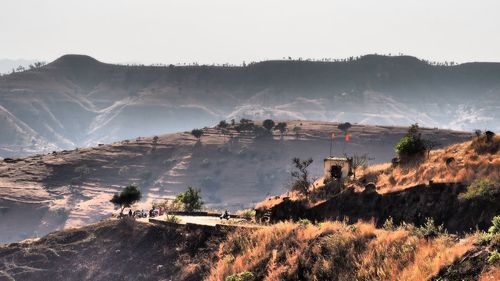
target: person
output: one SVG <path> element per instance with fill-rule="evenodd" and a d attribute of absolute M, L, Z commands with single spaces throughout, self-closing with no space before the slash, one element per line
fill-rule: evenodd
<path fill-rule="evenodd" d="M 132 213 L 133 215 L 132 208 L 131 210 L 130 208 L 128 213 L 129 217 L 132 217 Z"/>
<path fill-rule="evenodd" d="M 229 220 L 230 217 L 227 208 L 225 211 L 220 217 L 221 221 L 223 219 Z"/>

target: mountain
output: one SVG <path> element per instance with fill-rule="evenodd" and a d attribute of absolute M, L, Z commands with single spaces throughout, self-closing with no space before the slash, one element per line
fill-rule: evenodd
<path fill-rule="evenodd" d="M 0 218 L 4 223 L 0 224 L 0 242 L 14 241 L 44 234 L 57 229 L 83 226 L 109 216 L 113 211 L 113 206 L 109 201 L 113 195 L 127 185 L 136 183 L 141 189 L 143 194 L 142 204 L 133 208 L 150 208 L 152 202 L 174 196 L 192 186 L 201 188 L 206 208 L 235 210 L 252 207 L 269 195 L 281 194 L 289 188 L 291 158 L 298 157 L 304 159 L 312 157 L 314 161 L 311 167 L 311 176 L 321 176 L 323 159 L 329 155 L 331 143 L 334 155 L 368 154 L 371 164 L 389 161 L 394 155 L 394 144 L 406 134 L 407 128 L 401 127 L 354 125 L 350 128 L 351 141 L 346 143 L 337 123 L 306 121 L 287 121 L 288 128 L 301 127 L 298 135 L 290 133 L 282 138 L 276 131 L 273 136 L 260 136 L 253 133 L 236 131 L 238 124 L 228 127 L 225 135 L 220 128 L 204 128 L 204 134 L 198 142 L 189 132 L 159 135 L 157 141 L 153 138 L 143 138 L 116 142 L 111 144 L 20 158 L 6 158 L 0 162 Z M 471 138 L 472 134 L 448 130 L 422 129 L 423 136 L 443 145 L 460 142 Z M 332 132 L 339 137 L 330 142 Z"/>
<path fill-rule="evenodd" d="M 84 55 L 66 55 L 45 66 L 0 77 L 0 156 L 8 157 L 84 147 L 121 140 L 212 125 L 223 119 L 262 119 L 339 121 L 363 124 L 398 125 L 406 126 L 417 122 L 424 126 L 463 130 L 484 129 L 499 130 L 500 94 L 500 63 L 469 63 L 451 66 L 435 65 L 407 56 L 394 57 L 369 55 L 355 59 L 333 62 L 311 61 L 265 61 L 242 66 L 130 66 L 106 64 Z"/>

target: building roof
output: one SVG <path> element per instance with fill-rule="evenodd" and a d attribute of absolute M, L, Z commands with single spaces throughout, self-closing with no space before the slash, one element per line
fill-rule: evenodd
<path fill-rule="evenodd" d="M 348 161 L 348 159 L 344 157 L 327 157 L 329 158 L 325 158 L 324 161 Z"/>

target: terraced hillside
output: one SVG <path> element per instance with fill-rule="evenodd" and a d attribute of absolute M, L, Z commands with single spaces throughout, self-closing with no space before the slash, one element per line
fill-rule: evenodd
<path fill-rule="evenodd" d="M 188 132 L 159 136 L 156 143 L 150 138 L 142 138 L 89 148 L 51 153 L 24 158 L 6 159 L 0 164 L 0 216 L 3 222 L 0 226 L 0 241 L 9 241 L 41 235 L 56 229 L 86 225 L 110 215 L 113 210 L 112 204 L 108 202 L 112 195 L 126 185 L 136 182 L 141 188 L 144 195 L 143 204 L 174 195 L 191 185 L 201 189 L 207 207 L 234 210 L 253 206 L 267 196 L 285 192 L 289 182 L 289 166 L 293 157 L 312 157 L 314 161 L 312 168 L 313 175 L 321 175 L 322 161 L 329 153 L 331 132 L 341 135 L 336 123 L 305 121 L 288 121 L 288 128 L 302 127 L 298 136 L 291 133 L 282 139 L 277 133 L 271 138 L 259 138 L 247 133 L 240 134 L 230 127 L 231 138 L 215 128 L 204 128 L 204 135 L 199 142 Z M 337 155 L 357 153 L 368 153 L 373 164 L 389 161 L 394 155 L 393 146 L 406 132 L 406 128 L 396 127 L 354 125 L 350 130 L 351 142 L 345 143 L 342 137 L 334 139 L 333 152 Z M 468 133 L 444 130 L 424 129 L 422 134 L 444 145 L 464 141 L 472 136 Z"/>

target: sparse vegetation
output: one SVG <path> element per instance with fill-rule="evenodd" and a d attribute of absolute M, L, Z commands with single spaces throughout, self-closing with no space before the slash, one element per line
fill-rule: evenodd
<path fill-rule="evenodd" d="M 468 186 L 466 192 L 459 194 L 459 199 L 464 200 L 486 200 L 490 201 L 495 200 L 495 195 L 500 192 L 500 188 L 494 184 L 489 180 L 485 178 L 477 179 Z"/>
<path fill-rule="evenodd" d="M 125 208 L 129 207 L 140 200 L 142 196 L 140 189 L 137 186 L 133 185 L 129 185 L 124 188 L 119 194 L 115 194 L 110 201 L 112 203 L 120 207 L 121 208 L 120 213 L 120 215 L 122 215 Z"/>
<path fill-rule="evenodd" d="M 248 271 L 243 272 L 238 274 L 232 274 L 225 279 L 225 281 L 251 281 L 255 280 L 254 274 Z"/>
<path fill-rule="evenodd" d="M 200 210 L 204 204 L 202 200 L 201 191 L 198 189 L 192 187 L 188 187 L 188 190 L 177 195 L 175 201 L 182 204 L 184 210 L 190 212 L 198 210 Z"/>
<path fill-rule="evenodd" d="M 488 131 L 484 132 L 484 134 L 481 134 L 481 131 L 476 131 L 476 136 L 471 143 L 471 146 L 474 151 L 478 154 L 495 154 L 499 151 L 500 145 L 500 137 L 496 136 L 494 132 Z"/>
<path fill-rule="evenodd" d="M 91 171 L 89 167 L 88 166 L 84 164 L 84 165 L 79 166 L 74 169 L 74 172 L 82 179 L 89 175 Z"/>
<path fill-rule="evenodd" d="M 294 126 L 292 130 L 294 134 L 296 139 L 299 139 L 301 130 L 302 130 L 302 128 L 298 126 Z"/>
<path fill-rule="evenodd" d="M 341 222 L 323 222 L 315 225 L 309 223 L 301 224 L 287 222 L 249 231 L 239 231 L 230 236 L 220 249 L 217 261 L 206 280 L 211 281 L 225 280 L 236 272 L 252 272 L 256 280 L 413 280 L 427 280 L 439 272 L 440 268 L 450 264 L 472 247 L 472 238 L 459 242 L 442 235 L 427 239 L 401 228 L 390 231 L 375 228 L 373 224 L 359 223 L 351 226 Z"/>
<path fill-rule="evenodd" d="M 174 215 L 172 215 L 166 214 L 165 217 L 165 221 L 171 223 L 179 224 L 181 221 L 182 220 L 178 217 Z"/>
<path fill-rule="evenodd" d="M 119 169 L 118 174 L 123 177 L 128 175 L 130 171 L 129 167 L 127 166 L 123 166 Z"/>
<path fill-rule="evenodd" d="M 420 235 L 425 238 L 434 238 L 442 234 L 445 234 L 446 232 L 443 225 L 436 225 L 433 218 L 427 218 L 425 223 L 421 226 L 416 229 L 416 233 Z"/>
<path fill-rule="evenodd" d="M 292 162 L 296 170 L 291 172 L 291 175 L 294 180 L 291 187 L 292 191 L 297 191 L 306 196 L 309 194 L 309 187 L 311 184 L 308 168 L 312 163 L 313 161 L 312 157 L 306 160 L 302 160 L 298 158 L 292 158 Z"/>
<path fill-rule="evenodd" d="M 245 209 L 237 212 L 237 216 L 238 215 L 247 220 L 254 220 L 256 213 L 257 212 L 253 209 Z"/>

